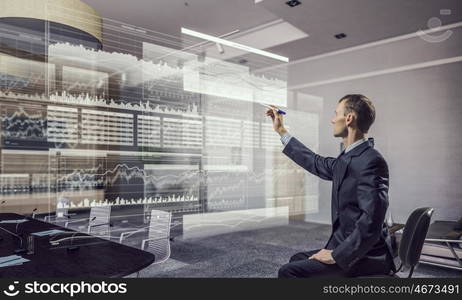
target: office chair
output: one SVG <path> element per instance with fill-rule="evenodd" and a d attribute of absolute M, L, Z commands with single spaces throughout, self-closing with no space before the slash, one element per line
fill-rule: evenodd
<path fill-rule="evenodd" d="M 398 256 L 401 262 L 400 266 L 394 274 L 388 276 L 383 274 L 366 276 L 358 276 L 361 277 L 370 277 L 374 278 L 381 277 L 400 277 L 396 274 L 404 267 L 409 269 L 408 278 L 411 278 L 415 267 L 418 264 L 422 249 L 428 230 L 430 222 L 434 209 L 427 207 L 415 209 L 408 218 L 404 227 L 398 250 Z"/>
<path fill-rule="evenodd" d="M 434 209 L 429 207 L 415 209 L 408 218 L 403 231 L 398 251 L 398 255 L 401 261 L 401 265 L 399 269 L 403 266 L 410 269 L 409 270 L 408 278 L 411 278 L 415 267 L 418 264 L 422 249 L 428 230 L 430 222 Z"/>
<path fill-rule="evenodd" d="M 101 207 L 91 207 L 90 212 L 90 217 L 85 219 L 81 219 L 65 222 L 66 229 L 70 223 L 71 224 L 82 222 L 88 222 L 87 229 L 87 233 L 98 236 L 110 236 L 110 228 L 111 224 L 110 222 L 111 210 L 111 206 L 105 206 Z"/>
<path fill-rule="evenodd" d="M 148 230 L 148 238 L 142 240 L 141 249 L 153 253 L 155 256 L 155 260 L 153 264 L 159 264 L 167 260 L 170 256 L 171 251 L 170 244 L 170 229 L 172 214 L 169 212 L 158 210 L 153 210 L 151 211 L 149 227 L 141 228 L 141 229 L 129 232 L 123 232 L 120 236 L 119 242 L 122 243 L 127 238 L 137 233 L 142 232 Z M 139 272 L 137 272 L 137 277 L 139 276 Z"/>
<path fill-rule="evenodd" d="M 69 220 L 70 216 L 75 215 L 77 215 L 75 213 L 69 214 L 68 209 L 70 201 L 68 198 L 64 197 L 59 197 L 57 200 L 56 210 L 55 215 L 50 215 L 44 216 L 44 221 L 50 223 L 56 224 L 60 223 L 64 223 Z"/>

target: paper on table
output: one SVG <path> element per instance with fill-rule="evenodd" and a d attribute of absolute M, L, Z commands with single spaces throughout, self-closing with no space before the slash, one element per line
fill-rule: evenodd
<path fill-rule="evenodd" d="M 18 219 L 16 220 L 6 220 L 0 221 L 0 223 L 7 224 L 16 224 L 26 222 L 29 220 L 25 219 Z"/>
<path fill-rule="evenodd" d="M 1 264 L 8 261 L 16 259 L 21 258 L 21 256 L 15 255 L 8 255 L 10 256 L 6 256 L 0 257 L 0 264 Z"/>
<path fill-rule="evenodd" d="M 65 231 L 57 229 L 53 229 L 51 230 L 38 232 L 32 233 L 32 235 L 41 236 L 52 235 L 58 233 L 65 232 Z"/>
<path fill-rule="evenodd" d="M 21 259 L 18 259 L 0 264 L 0 268 L 3 267 L 10 266 L 21 265 L 25 262 L 30 261 L 28 260 L 23 258 L 19 258 Z"/>
<path fill-rule="evenodd" d="M 12 266 L 16 266 L 24 264 L 22 262 L 18 263 L 15 262 L 17 261 L 11 261 L 13 262 L 9 262 L 4 264 L 0 264 L 0 268 L 3 267 Z"/>
<path fill-rule="evenodd" d="M 5 257 L 2 257 L 2 258 L 4 262 L 2 263 L 0 263 L 0 268 L 2 267 L 19 265 L 23 264 L 25 262 L 29 261 L 29 260 L 16 255 L 12 255 L 8 257 L 12 258 L 9 260 L 5 260 Z M 17 256 L 17 258 L 13 258 L 16 256 Z"/>

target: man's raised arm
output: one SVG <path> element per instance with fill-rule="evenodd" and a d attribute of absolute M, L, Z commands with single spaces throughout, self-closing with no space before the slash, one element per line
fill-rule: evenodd
<path fill-rule="evenodd" d="M 311 173 L 325 180 L 332 180 L 333 176 L 333 170 L 337 159 L 330 157 L 323 157 L 313 152 L 299 141 L 290 135 L 283 125 L 283 115 L 279 114 L 274 106 L 273 109 L 270 109 L 265 113 L 272 118 L 273 124 L 273 129 L 281 136 L 281 140 L 285 147 L 283 151 L 287 156 L 300 166 Z"/>

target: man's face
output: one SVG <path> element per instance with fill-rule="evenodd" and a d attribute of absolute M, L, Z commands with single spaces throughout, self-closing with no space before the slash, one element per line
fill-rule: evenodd
<path fill-rule="evenodd" d="M 331 122 L 333 125 L 333 133 L 334 137 L 346 137 L 348 134 L 347 124 L 346 120 L 347 118 L 345 115 L 345 101 L 347 100 L 344 100 L 342 101 L 336 105 L 336 107 L 333 119 L 332 118 Z"/>

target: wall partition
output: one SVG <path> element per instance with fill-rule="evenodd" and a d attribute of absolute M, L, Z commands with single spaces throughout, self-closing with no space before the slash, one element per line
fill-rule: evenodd
<path fill-rule="evenodd" d="M 61 0 L 26 5 L 26 1 L 3 1 L 0 18 L 0 114 L 1 118 L 0 181 L 1 212 L 35 213 L 39 219 L 55 215 L 70 220 L 86 217 L 93 207 L 110 207 L 114 231 L 145 226 L 153 209 L 172 212 L 174 229 L 185 238 L 220 234 L 233 231 L 289 224 L 289 219 L 303 219 L 305 214 L 318 212 L 318 180 L 298 168 L 281 153 L 282 147 L 262 104 L 274 104 L 287 111 L 287 127 L 314 150 L 318 149 L 319 116 L 322 112 L 323 98 L 301 93 L 289 93 L 287 89 L 287 71 L 284 67 L 270 68 L 286 63 L 288 59 L 232 42 L 226 37 L 220 40 L 184 28 L 181 35 L 175 37 L 101 17 L 92 9 L 79 1 Z"/>

